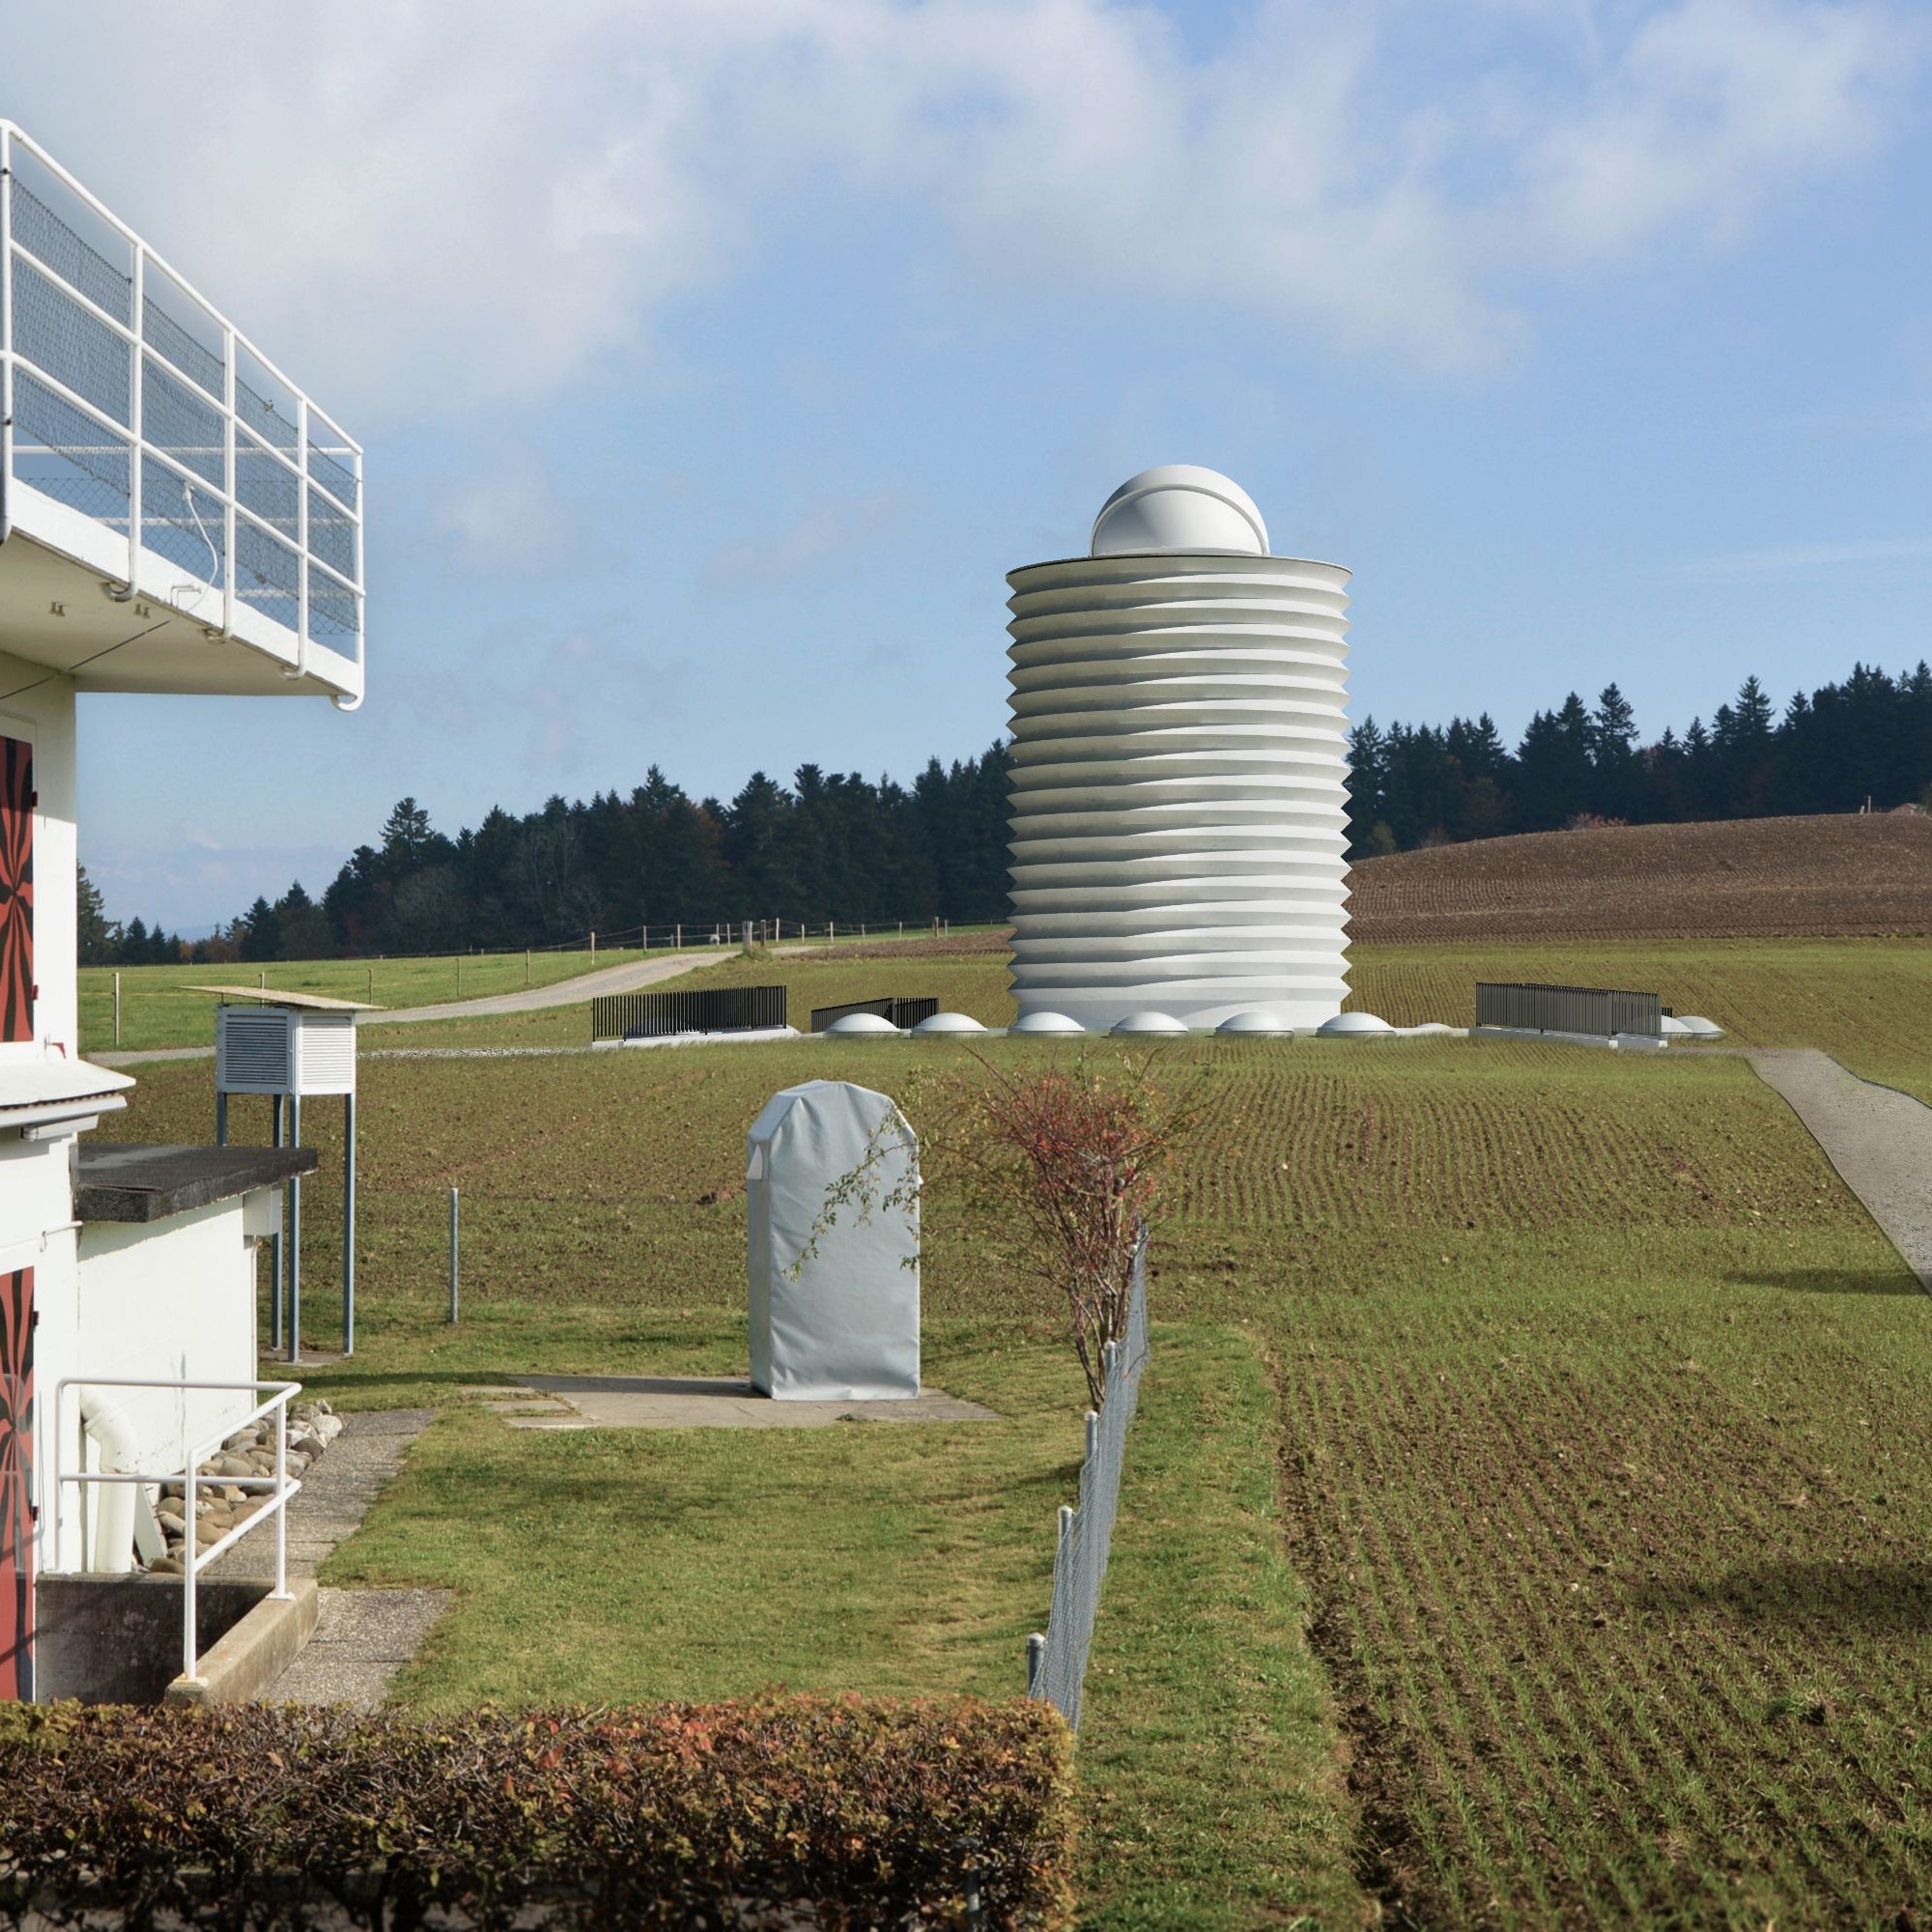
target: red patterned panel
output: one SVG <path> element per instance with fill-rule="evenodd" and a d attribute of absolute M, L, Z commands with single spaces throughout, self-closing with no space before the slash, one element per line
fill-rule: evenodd
<path fill-rule="evenodd" d="M 0 737 L 0 1042 L 29 1041 L 34 1037 L 33 855 L 35 804 L 32 745 L 20 740 Z"/>
<path fill-rule="evenodd" d="M 32 1650 L 34 1605 L 31 1488 L 33 1435 L 33 1268 L 23 1268 L 0 1275 L 0 1700 L 30 1700 L 33 1693 Z"/>

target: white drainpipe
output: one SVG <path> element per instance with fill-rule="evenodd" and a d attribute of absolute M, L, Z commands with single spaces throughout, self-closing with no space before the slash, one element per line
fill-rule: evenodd
<path fill-rule="evenodd" d="M 89 1536 L 85 1548 L 86 1570 L 96 1574 L 124 1574 L 134 1569 L 134 1529 L 137 1500 L 144 1492 L 132 1484 L 87 1485 Z M 78 1397 L 84 1435 L 95 1444 L 99 1468 L 105 1473 L 133 1473 L 137 1467 L 137 1438 L 124 1408 L 84 1388 Z"/>

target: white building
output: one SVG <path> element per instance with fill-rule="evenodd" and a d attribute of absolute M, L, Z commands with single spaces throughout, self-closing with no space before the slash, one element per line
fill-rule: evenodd
<path fill-rule="evenodd" d="M 1346 995 L 1346 568 L 1270 555 L 1261 512 L 1230 478 L 1189 465 L 1141 472 L 1110 496 L 1094 524 L 1089 555 L 1011 571 L 1011 904 L 1015 930 L 1013 986 L 1021 1016 L 1057 1012 L 1095 1031 L 1151 1011 L 1197 1031 L 1258 1010 L 1284 1027 L 1315 1027 L 1337 1013 Z"/>
<path fill-rule="evenodd" d="M 250 1150 L 103 1150 L 76 1137 L 123 1104 L 130 1079 L 79 1058 L 76 972 L 75 704 L 88 691 L 324 696 L 352 709 L 362 696 L 361 452 L 215 309 L 17 128 L 0 121 L 0 1696 L 30 1695 L 34 1570 L 49 1563 L 58 1513 L 67 1567 L 126 1559 L 113 1549 L 84 1549 L 77 1491 L 56 1494 L 55 1461 L 75 1466 L 82 1390 L 71 1391 L 56 1442 L 53 1390 L 68 1378 L 250 1382 L 258 1371 L 252 1239 L 268 1230 L 280 1179 L 307 1157 Z M 246 1394 L 105 1391 L 143 1471 L 174 1469 L 193 1441 L 254 1405 Z"/>

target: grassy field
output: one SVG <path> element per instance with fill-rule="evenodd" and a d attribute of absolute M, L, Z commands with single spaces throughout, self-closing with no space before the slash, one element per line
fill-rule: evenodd
<path fill-rule="evenodd" d="M 1355 948 L 1351 1003 L 1404 1025 L 1436 1018 L 1465 1025 L 1473 1015 L 1473 983 L 1479 979 L 1617 986 L 1656 992 L 1678 1013 L 1700 1013 L 1727 1029 L 1733 1045 L 1816 1045 L 1865 1077 L 1932 1096 L 1932 939 L 1889 939 L 1581 942 L 1558 945 Z"/>
<path fill-rule="evenodd" d="M 1092 1922 L 1123 1926 L 1357 1922 L 1365 1889 L 1399 1918 L 1429 1924 L 1876 1922 L 1932 1881 L 1915 1798 L 1932 1642 L 1932 1459 L 1916 1422 L 1932 1388 L 1931 1310 L 1785 1108 L 1736 1058 L 1634 1060 L 1521 1044 L 1201 1042 L 1163 1048 L 1156 1066 L 1202 1110 L 1185 1186 L 1157 1241 L 1158 1352 L 1150 1375 L 1084 1731 Z M 935 1185 L 926 1193 L 926 1378 L 999 1408 L 1001 1424 L 919 1432 L 855 1427 L 784 1441 L 518 1434 L 456 1397 L 459 1383 L 538 1370 L 668 1372 L 742 1367 L 744 1128 L 776 1087 L 828 1071 L 895 1091 L 919 1123 L 944 1071 L 976 1067 L 955 1043 L 807 1043 L 540 1059 L 373 1061 L 364 1068 L 360 1351 L 309 1378 L 349 1406 L 433 1401 L 446 1412 L 330 1579 L 449 1584 L 459 1598 L 403 1689 L 417 1701 L 740 1691 L 770 1682 L 995 1690 L 1018 1680 L 1019 1638 L 1044 1617 L 1053 1505 L 1070 1493 L 1081 1389 L 1052 1320 L 990 1229 Z M 206 1136 L 207 1066 L 148 1067 L 125 1131 L 155 1140 Z M 308 1332 L 331 1334 L 336 1122 L 320 1108 L 325 1178 L 309 1186 Z M 862 992 L 999 989 L 992 959 L 857 963 Z M 1733 1027 L 1832 1011 L 1826 989 L 1736 969 Z M 445 1188 L 465 1189 L 465 1321 L 442 1321 Z M 795 999 L 847 997 L 841 961 L 783 963 Z M 1415 984 L 1446 1000 L 1470 962 L 1433 958 Z M 1905 1042 L 1915 955 L 1900 952 L 1895 1040 Z M 990 1041 L 1003 1064 L 1041 1064 L 1049 1047 Z"/>

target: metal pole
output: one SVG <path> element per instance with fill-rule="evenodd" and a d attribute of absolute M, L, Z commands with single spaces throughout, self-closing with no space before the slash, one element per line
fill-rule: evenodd
<path fill-rule="evenodd" d="M 276 1544 L 275 1600 L 288 1600 L 290 1596 L 287 1586 L 287 1503 L 282 1493 L 287 1484 L 287 1395 L 285 1390 L 276 1409 L 275 1488 Z"/>
<path fill-rule="evenodd" d="M 292 1365 L 299 1363 L 300 1330 L 300 1296 L 299 1276 L 300 1255 L 300 1176 L 294 1175 L 289 1183 L 288 1298 L 288 1360 Z M 299 1149 L 300 1144 L 300 1096 L 298 1093 L 290 1094 L 290 1146 Z"/>
<path fill-rule="evenodd" d="M 373 1004 L 373 966 L 366 968 L 366 989 L 365 998 Z"/>
<path fill-rule="evenodd" d="M 122 983 L 121 973 L 117 970 L 113 976 L 113 1035 L 116 1047 L 121 1046 L 122 1035 Z"/>
<path fill-rule="evenodd" d="M 225 1091 L 217 1090 L 215 1104 L 215 1143 L 217 1147 L 227 1146 L 227 1108 L 228 1096 Z"/>
<path fill-rule="evenodd" d="M 344 1095 L 344 1136 L 343 1299 L 343 1351 L 345 1358 L 355 1352 L 355 1156 L 356 1148 L 355 1098 L 353 1093 Z"/>
<path fill-rule="evenodd" d="M 1040 1695 L 1040 1686 L 1043 1673 L 1046 1639 L 1045 1634 L 1035 1633 L 1027 1637 L 1027 1696 L 1034 1699 Z"/>
<path fill-rule="evenodd" d="M 459 1316 L 460 1244 L 460 1195 L 458 1187 L 452 1186 L 449 1192 L 449 1257 L 448 1264 L 449 1323 L 456 1323 Z"/>
<path fill-rule="evenodd" d="M 184 1553 L 185 1628 L 184 1633 L 184 1676 L 192 1681 L 197 1673 L 197 1507 L 201 1492 L 194 1464 L 189 1462 L 184 1480 L 185 1511 Z"/>
<path fill-rule="evenodd" d="M 526 948 L 526 988 L 529 989 L 531 985 L 531 958 L 530 950 Z"/>
<path fill-rule="evenodd" d="M 271 1281 L 271 1324 L 270 1347 L 278 1351 L 282 1348 L 284 1323 L 283 1273 L 283 1213 L 278 1212 L 276 1231 L 270 1238 Z M 283 1098 L 278 1094 L 271 1097 L 271 1145 L 278 1149 L 283 1145 Z"/>

